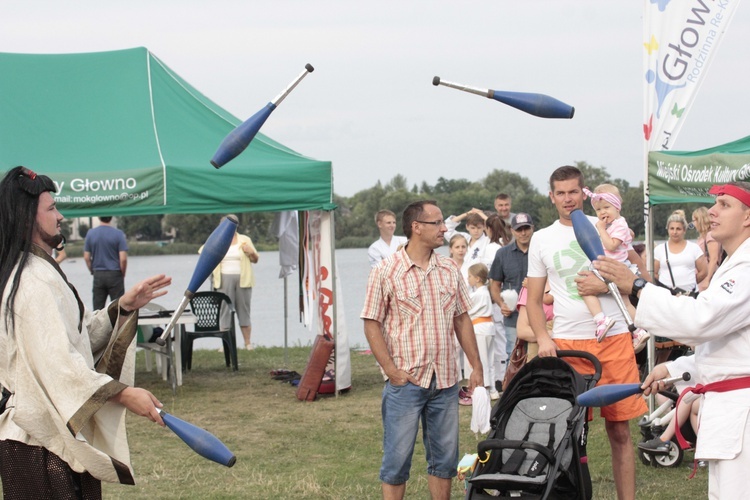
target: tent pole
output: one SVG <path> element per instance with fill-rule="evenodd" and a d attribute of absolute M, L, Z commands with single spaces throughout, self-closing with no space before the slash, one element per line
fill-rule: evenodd
<path fill-rule="evenodd" d="M 332 284 L 331 288 L 333 296 L 332 305 L 332 323 L 334 343 L 334 390 L 335 398 L 339 398 L 339 392 L 337 388 L 337 381 L 339 376 L 338 363 L 338 355 L 337 350 L 339 345 L 338 318 L 338 305 L 336 272 L 335 249 L 335 230 L 334 211 L 329 211 L 330 221 L 330 234 L 331 268 Z"/>

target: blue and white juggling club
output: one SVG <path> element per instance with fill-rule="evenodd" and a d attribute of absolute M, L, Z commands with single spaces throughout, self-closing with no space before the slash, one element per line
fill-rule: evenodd
<path fill-rule="evenodd" d="M 596 229 L 591 223 L 583 211 L 579 209 L 575 209 L 570 214 L 577 242 L 590 261 L 594 262 L 599 256 L 605 254 L 601 240 Z M 605 280 L 597 270 L 592 268 L 594 273 L 607 284 L 610 293 L 615 300 L 620 310 L 624 317 L 630 332 L 635 332 L 636 328 L 619 291 L 616 285 L 612 282 Z"/>

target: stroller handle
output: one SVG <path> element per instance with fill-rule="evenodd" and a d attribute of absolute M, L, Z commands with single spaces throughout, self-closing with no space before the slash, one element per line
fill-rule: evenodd
<path fill-rule="evenodd" d="M 585 359 L 589 361 L 593 366 L 595 371 L 592 376 L 592 380 L 596 383 L 600 380 L 602 371 L 602 367 L 600 362 L 597 357 L 590 353 L 585 351 L 573 350 L 558 350 L 556 354 L 558 358 L 571 357 L 576 357 Z"/>

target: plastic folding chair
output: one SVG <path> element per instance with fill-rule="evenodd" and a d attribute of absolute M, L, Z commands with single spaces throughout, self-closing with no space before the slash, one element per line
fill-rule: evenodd
<path fill-rule="evenodd" d="M 191 310 L 196 317 L 196 321 L 193 331 L 185 331 L 183 338 L 183 366 L 187 371 L 191 368 L 194 339 L 210 337 L 222 339 L 224 350 L 226 366 L 230 367 L 230 361 L 234 370 L 238 371 L 238 360 L 235 330 L 235 310 L 228 296 L 219 292 L 204 291 L 196 293 L 190 301 Z M 229 329 L 221 329 L 220 320 L 222 307 L 229 307 L 231 319 Z"/>

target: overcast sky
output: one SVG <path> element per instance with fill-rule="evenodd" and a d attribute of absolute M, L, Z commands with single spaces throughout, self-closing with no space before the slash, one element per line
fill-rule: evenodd
<path fill-rule="evenodd" d="M 642 2 L 637 0 L 415 1 L 408 0 L 371 2 L 306 0 L 296 1 L 215 0 L 45 1 L 1 2 L 0 7 L 0 51 L 32 53 L 92 52 L 144 46 L 213 101 L 244 120 L 277 95 L 309 62 L 316 68 L 271 116 L 261 131 L 304 155 L 333 162 L 335 192 L 346 197 L 402 173 L 411 184 L 435 183 L 439 177 L 479 180 L 495 168 L 521 173 L 543 192 L 550 172 L 558 166 L 580 160 L 607 168 L 611 175 L 636 184 L 643 179 L 643 67 Z M 673 149 L 688 150 L 702 149 L 750 135 L 748 84 L 750 35 L 750 4 L 739 7 Z M 475 87 L 548 94 L 577 108 L 573 120 L 550 120 L 533 117 L 489 99 L 430 84 L 434 76 Z"/>

